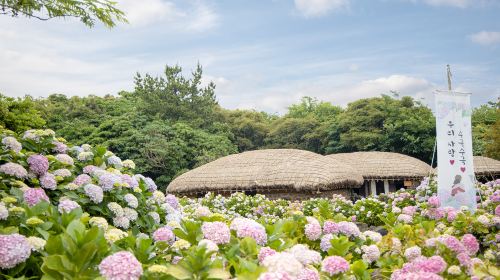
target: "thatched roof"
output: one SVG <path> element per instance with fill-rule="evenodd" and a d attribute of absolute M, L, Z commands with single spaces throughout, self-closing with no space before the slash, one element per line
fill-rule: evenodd
<path fill-rule="evenodd" d="M 269 149 L 263 150 L 250 151 L 223 157 L 187 172 L 174 179 L 167 188 L 167 192 L 176 193 L 191 193 L 211 191 L 216 192 L 229 192 L 253 190 L 264 192 L 300 192 L 323 191 L 343 188 L 358 187 L 363 184 L 363 177 L 352 168 L 337 160 L 307 151 L 292 149 Z"/>
<path fill-rule="evenodd" d="M 327 155 L 326 157 L 336 159 L 349 164 L 357 169 L 365 179 L 420 179 L 428 175 L 431 169 L 430 165 L 418 159 L 405 155 L 397 153 L 369 151 L 370 152 L 363 152 L 343 153 Z"/>
<path fill-rule="evenodd" d="M 490 158 L 482 156 L 474 156 L 473 158 L 474 170 L 476 175 L 481 176 L 499 176 L 500 174 L 500 161 Z"/>

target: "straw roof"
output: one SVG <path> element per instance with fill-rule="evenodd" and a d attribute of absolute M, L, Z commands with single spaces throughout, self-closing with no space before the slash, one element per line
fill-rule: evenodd
<path fill-rule="evenodd" d="M 388 152 L 382 152 L 370 151 L 368 152 L 363 152 L 343 153 L 327 155 L 326 157 L 336 159 L 349 164 L 357 169 L 365 179 L 420 179 L 428 175 L 431 168 L 428 164 L 418 159 L 403 154 Z"/>
<path fill-rule="evenodd" d="M 353 169 L 341 162 L 312 152 L 293 149 L 268 149 L 262 150 L 250 151 L 223 157 L 187 172 L 174 179 L 167 188 L 167 192 L 178 193 L 191 193 L 211 191 L 216 192 L 230 192 L 254 190 L 264 192 L 301 192 L 322 191 L 360 186 L 363 182 L 362 176 Z"/>
<path fill-rule="evenodd" d="M 500 161 L 490 158 L 482 156 L 474 156 L 473 159 L 474 171 L 476 176 L 484 176 L 489 177 L 500 176 Z M 437 174 L 438 169 L 437 166 L 434 170 L 434 174 Z"/>

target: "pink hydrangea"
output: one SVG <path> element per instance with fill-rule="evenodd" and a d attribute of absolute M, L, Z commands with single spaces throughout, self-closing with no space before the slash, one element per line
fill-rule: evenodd
<path fill-rule="evenodd" d="M 414 206 L 407 206 L 402 209 L 402 213 L 408 215 L 413 216 L 416 212 L 417 208 Z"/>
<path fill-rule="evenodd" d="M 77 202 L 67 199 L 60 201 L 58 206 L 58 210 L 61 214 L 64 213 L 69 213 L 73 210 L 79 208 L 80 208 L 80 206 Z"/>
<path fill-rule="evenodd" d="M 52 190 L 56 189 L 57 185 L 57 182 L 55 177 L 53 174 L 46 172 L 48 173 L 46 173 L 39 177 L 41 187 L 47 189 Z"/>
<path fill-rule="evenodd" d="M 321 236 L 322 232 L 321 226 L 317 219 L 316 219 L 312 217 L 308 217 L 306 218 L 308 222 L 305 226 L 305 234 L 308 239 L 314 241 L 314 240 L 318 240 Z"/>
<path fill-rule="evenodd" d="M 92 184 L 88 184 L 84 186 L 84 191 L 91 201 L 95 203 L 101 203 L 103 199 L 103 189 L 98 186 Z"/>
<path fill-rule="evenodd" d="M 316 269 L 308 268 L 303 268 L 299 273 L 297 277 L 297 280 L 320 280 L 320 277 L 318 272 Z"/>
<path fill-rule="evenodd" d="M 409 272 L 405 273 L 398 270 L 396 270 L 391 276 L 390 280 L 443 280 L 443 278 L 439 275 L 433 273 L 427 272 Z"/>
<path fill-rule="evenodd" d="M 496 216 L 500 216 L 500 204 L 496 206 L 495 210 L 495 214 Z"/>
<path fill-rule="evenodd" d="M 479 244 L 477 240 L 474 235 L 470 234 L 465 234 L 462 238 L 461 240 L 466 250 L 469 255 L 475 255 L 479 250 Z"/>
<path fill-rule="evenodd" d="M 29 188 L 24 191 L 23 197 L 25 202 L 31 207 L 37 204 L 41 201 L 43 200 L 45 201 L 49 201 L 49 199 L 44 190 L 40 188 Z"/>
<path fill-rule="evenodd" d="M 49 162 L 47 158 L 45 156 L 36 154 L 28 157 L 27 161 L 29 165 L 30 170 L 37 175 L 41 176 L 47 172 L 49 168 Z"/>
<path fill-rule="evenodd" d="M 363 253 L 362 257 L 366 262 L 370 263 L 374 262 L 378 260 L 380 256 L 380 252 L 379 248 L 375 245 L 371 245 L 367 246 L 363 245 L 362 248 Z"/>
<path fill-rule="evenodd" d="M 263 264 L 262 263 L 266 257 L 276 254 L 276 251 L 268 247 L 262 247 L 259 252 L 258 255 L 258 257 L 259 263 Z"/>
<path fill-rule="evenodd" d="M 429 197 L 428 201 L 427 201 L 430 206 L 437 208 L 440 206 L 440 202 L 438 197 L 436 196 L 433 196 Z"/>
<path fill-rule="evenodd" d="M 137 180 L 133 177 L 127 174 L 122 174 L 121 177 L 121 181 L 127 184 L 129 188 L 135 188 L 139 186 L 139 184 Z"/>
<path fill-rule="evenodd" d="M 83 168 L 83 172 L 87 174 L 92 174 L 96 169 L 100 169 L 99 168 L 93 165 L 88 165 Z"/>
<path fill-rule="evenodd" d="M 25 262 L 29 257 L 31 253 L 32 248 L 25 236 L 18 234 L 12 234 L 8 235 L 0 235 L 0 269 L 9 269 L 14 267 L 21 263 Z"/>
<path fill-rule="evenodd" d="M 452 236 L 443 236 L 445 237 L 441 238 L 441 242 L 449 249 L 455 252 L 456 253 L 461 253 L 465 251 L 465 247 L 464 246 L 456 237 Z"/>
<path fill-rule="evenodd" d="M 15 177 L 19 179 L 23 179 L 27 177 L 28 177 L 28 173 L 26 169 L 21 165 L 14 163 L 9 162 L 0 166 L 0 173 L 6 174 Z"/>
<path fill-rule="evenodd" d="M 158 228 L 153 234 L 153 239 L 158 242 L 159 241 L 170 243 L 174 242 L 175 236 L 171 229 L 169 227 L 165 226 L 164 227 Z"/>
<path fill-rule="evenodd" d="M 325 272 L 331 276 L 341 273 L 344 273 L 348 271 L 350 267 L 349 263 L 343 258 L 338 256 L 330 256 L 328 257 L 327 257 L 323 260 L 321 269 L 324 273 Z"/>
<path fill-rule="evenodd" d="M 262 225 L 255 221 L 250 219 L 244 218 L 235 218 L 231 224 L 230 228 L 236 231 L 236 235 L 240 238 L 249 237 L 255 240 L 258 245 L 264 246 L 267 242 L 267 234 L 265 229 Z"/>
<path fill-rule="evenodd" d="M 447 213 L 447 220 L 448 222 L 452 222 L 456 219 L 457 215 L 457 211 L 453 210 L 449 210 Z"/>
<path fill-rule="evenodd" d="M 86 174 L 79 174 L 73 181 L 73 183 L 79 186 L 82 186 L 91 183 L 92 180 L 90 176 Z"/>
<path fill-rule="evenodd" d="M 261 274 L 258 279 L 259 280 L 292 280 L 295 278 L 293 278 L 286 273 L 276 272 L 267 272 L 262 274 Z"/>
<path fill-rule="evenodd" d="M 219 245 L 221 244 L 225 244 L 229 243 L 230 239 L 230 232 L 229 228 L 225 223 L 221 222 L 204 222 L 202 226 L 202 231 L 205 239 L 208 239 L 214 242 Z"/>
<path fill-rule="evenodd" d="M 136 280 L 140 278 L 143 272 L 141 263 L 137 260 L 133 254 L 127 251 L 120 251 L 103 259 L 99 265 L 99 270 L 101 275 L 107 280 Z"/>
<path fill-rule="evenodd" d="M 457 258 L 460 264 L 461 265 L 465 267 L 469 267 L 471 264 L 471 258 L 465 253 L 461 253 L 457 255 Z"/>
<path fill-rule="evenodd" d="M 326 234 L 334 234 L 338 233 L 339 229 L 337 223 L 330 221 L 325 221 L 323 227 L 323 233 Z"/>
<path fill-rule="evenodd" d="M 412 246 L 414 247 L 407 248 L 404 253 L 405 258 L 409 261 L 411 261 L 421 256 L 421 248 L 417 246 Z"/>
<path fill-rule="evenodd" d="M 64 154 L 67 153 L 68 148 L 67 145 L 58 141 L 54 141 L 51 143 L 55 146 L 51 149 L 55 152 L 60 154 Z"/>

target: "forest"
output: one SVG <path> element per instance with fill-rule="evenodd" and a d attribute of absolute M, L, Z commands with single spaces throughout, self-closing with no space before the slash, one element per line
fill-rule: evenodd
<path fill-rule="evenodd" d="M 410 155 L 431 163 L 435 139 L 435 117 L 428 106 L 413 98 L 392 93 L 381 93 L 380 97 L 361 99 L 351 103 L 344 107 L 310 97 L 303 97 L 301 101 L 288 107 L 286 113 L 280 115 L 252 110 L 231 110 L 220 107 L 216 97 L 216 87 L 214 83 L 202 84 L 203 71 L 200 65 L 190 74 L 186 75 L 181 66 L 167 66 L 162 76 L 158 77 L 147 74 L 137 74 L 134 79 L 135 89 L 129 92 L 123 91 L 115 95 L 76 97 L 69 97 L 64 94 L 53 94 L 45 98 L 34 98 L 29 95 L 22 98 L 14 98 L 0 95 L 0 125 L 15 132 L 21 132 L 33 128 L 50 128 L 69 142 L 76 144 L 102 144 L 122 158 L 128 158 L 136 162 L 140 172 L 155 179 L 160 186 L 166 186 L 172 179 L 188 170 L 226 155 L 250 150 L 270 148 L 298 148 L 324 154 L 358 151 L 390 151 Z M 472 121 L 474 154 L 500 159 L 500 113 L 498 100 L 494 100 L 473 109 Z"/>

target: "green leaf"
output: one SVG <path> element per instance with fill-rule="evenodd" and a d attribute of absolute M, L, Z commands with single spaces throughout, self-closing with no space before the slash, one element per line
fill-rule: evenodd
<path fill-rule="evenodd" d="M 184 268 L 179 265 L 173 265 L 168 267 L 168 274 L 169 274 L 178 279 L 191 279 L 191 272 Z"/>

